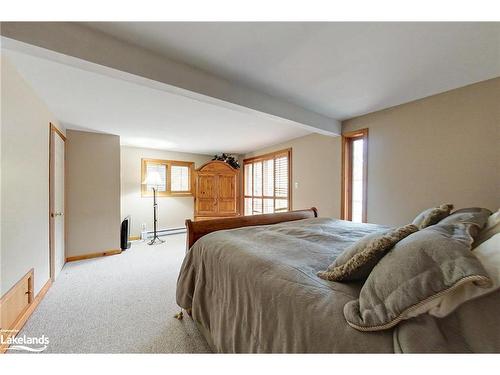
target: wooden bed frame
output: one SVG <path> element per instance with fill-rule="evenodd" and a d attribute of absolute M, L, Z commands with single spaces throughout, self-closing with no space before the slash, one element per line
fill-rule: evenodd
<path fill-rule="evenodd" d="M 190 249 L 195 242 L 203 236 L 212 232 L 220 230 L 233 229 L 242 227 L 264 225 L 276 224 L 278 223 L 297 220 L 318 217 L 318 210 L 314 207 L 309 209 L 270 214 L 265 214 L 249 216 L 243 216 L 232 218 L 215 219 L 211 220 L 195 221 L 188 219 L 185 222 L 187 230 L 187 249 Z"/>

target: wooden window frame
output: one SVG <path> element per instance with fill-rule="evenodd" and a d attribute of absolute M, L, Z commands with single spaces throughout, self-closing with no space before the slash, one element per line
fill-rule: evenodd
<path fill-rule="evenodd" d="M 286 155 L 288 158 L 288 192 L 287 197 L 288 211 L 278 211 L 281 212 L 285 212 L 292 211 L 292 148 L 288 148 L 277 151 L 245 159 L 243 161 L 242 172 L 243 170 L 242 198 L 241 202 L 242 212 L 245 216 L 245 198 L 252 198 L 273 199 L 273 207 L 276 207 L 275 201 L 276 197 L 275 195 L 271 196 L 264 196 L 262 191 L 262 196 L 253 196 L 253 176 L 252 179 L 252 195 L 246 195 L 245 192 L 246 181 L 245 180 L 245 164 L 252 164 L 256 162 L 273 159 L 273 160 L 277 157 Z M 253 166 L 252 168 L 252 176 L 253 174 Z M 262 172 L 264 169 L 262 167 Z"/>
<path fill-rule="evenodd" d="M 152 197 L 153 195 L 152 191 L 148 191 L 146 185 L 142 183 L 146 177 L 146 167 L 147 163 L 152 163 L 161 164 L 166 166 L 166 191 L 157 191 L 157 197 L 178 197 L 193 196 L 194 184 L 193 185 L 194 177 L 194 162 L 190 162 L 173 160 L 154 159 L 146 158 L 141 158 L 141 196 L 144 197 Z M 185 191 L 171 191 L 171 166 L 184 166 L 189 168 L 189 189 Z"/>
<path fill-rule="evenodd" d="M 352 156 L 352 144 L 354 140 L 363 139 L 363 191 L 362 222 L 367 222 L 367 188 L 368 144 L 368 128 L 365 128 L 350 132 L 343 133 L 342 138 L 342 176 L 341 209 L 341 219 L 346 220 L 352 220 L 352 193 L 351 189 L 352 185 L 352 168 L 351 164 Z"/>

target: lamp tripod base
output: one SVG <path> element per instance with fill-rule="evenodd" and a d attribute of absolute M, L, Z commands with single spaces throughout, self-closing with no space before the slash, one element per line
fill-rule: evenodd
<path fill-rule="evenodd" d="M 155 236 L 151 239 L 152 240 L 148 242 L 148 245 L 160 244 L 165 242 L 165 240 L 161 239 L 156 235 L 153 235 Z"/>

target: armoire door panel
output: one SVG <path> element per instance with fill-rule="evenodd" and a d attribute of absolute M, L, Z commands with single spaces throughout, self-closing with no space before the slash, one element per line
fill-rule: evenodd
<path fill-rule="evenodd" d="M 210 174 L 200 174 L 197 179 L 196 192 L 197 190 L 197 197 L 204 198 L 216 198 L 217 196 L 216 185 L 217 187 L 217 176 Z"/>
<path fill-rule="evenodd" d="M 196 209 L 198 213 L 198 214 L 207 215 L 215 215 L 217 212 L 218 205 L 217 204 L 217 200 L 213 198 L 198 198 L 196 201 Z"/>
<path fill-rule="evenodd" d="M 236 199 L 232 198 L 225 199 L 221 198 L 219 198 L 218 203 L 218 210 L 219 214 L 232 214 L 232 215 L 236 214 L 237 210 L 236 209 Z"/>
<path fill-rule="evenodd" d="M 234 175 L 219 175 L 218 178 L 218 198 L 220 199 L 235 198 L 235 192 L 236 176 Z"/>

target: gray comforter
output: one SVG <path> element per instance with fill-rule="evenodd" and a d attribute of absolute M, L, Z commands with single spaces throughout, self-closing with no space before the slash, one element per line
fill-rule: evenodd
<path fill-rule="evenodd" d="M 348 246 L 365 235 L 386 227 L 370 224 L 359 224 L 339 220 L 316 218 L 265 226 L 250 227 L 211 233 L 198 240 L 188 252 L 182 266 L 177 285 L 177 303 L 183 308 L 192 310 L 192 316 L 214 351 L 228 353 L 255 353 L 270 352 L 279 353 L 412 352 L 426 351 L 430 347 L 439 351 L 468 351 L 464 343 L 458 343 L 456 347 L 448 347 L 447 339 L 439 335 L 439 321 L 430 317 L 423 319 L 401 323 L 396 329 L 377 332 L 360 332 L 348 326 L 343 315 L 343 308 L 346 302 L 357 298 L 361 285 L 353 283 L 338 283 L 323 280 L 316 276 L 316 272 L 324 269 Z M 425 332 L 428 337 L 422 338 L 418 331 Z"/>
<path fill-rule="evenodd" d="M 289 353 L 306 352 L 393 352 L 392 331 L 368 334 L 356 331 L 346 324 L 342 311 L 344 304 L 358 296 L 360 285 L 328 282 L 316 276 L 316 272 L 325 268 L 350 244 L 367 234 L 384 228 L 376 225 L 360 224 L 337 220 L 315 218 L 266 226 L 250 227 L 211 233 L 197 241 L 187 254 L 182 267 L 177 286 L 177 303 L 184 308 L 192 308 L 192 316 L 199 324 L 216 351 L 233 353 L 260 352 L 285 352 Z"/>

